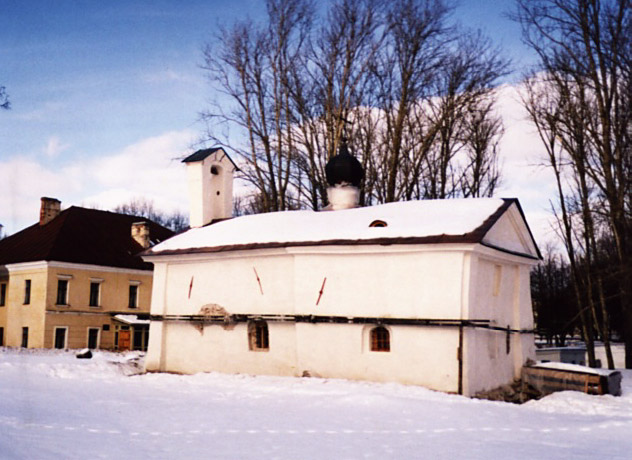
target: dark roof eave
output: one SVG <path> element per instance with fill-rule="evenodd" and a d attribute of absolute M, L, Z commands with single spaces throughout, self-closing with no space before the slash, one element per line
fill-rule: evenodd
<path fill-rule="evenodd" d="M 156 257 L 176 255 L 217 253 L 246 250 L 269 249 L 296 247 L 345 246 L 382 245 L 380 246 L 399 245 L 424 244 L 479 244 L 482 242 L 472 233 L 462 235 L 436 235 L 420 237 L 409 237 L 379 238 L 359 240 L 355 239 L 351 240 L 342 239 L 315 241 L 258 243 L 242 244 L 208 247 L 191 248 L 185 249 L 164 250 L 158 252 L 146 251 L 141 255 L 149 257 Z M 486 245 L 487 247 L 527 258 L 534 259 L 533 256 Z"/>
<path fill-rule="evenodd" d="M 510 200 L 515 203 L 520 214 L 525 224 L 533 245 L 535 248 L 537 255 L 537 260 L 543 260 L 543 258 L 540 250 L 533 235 L 533 233 L 529 225 L 523 210 L 518 200 L 514 198 Z M 504 199 L 507 200 L 509 199 Z"/>

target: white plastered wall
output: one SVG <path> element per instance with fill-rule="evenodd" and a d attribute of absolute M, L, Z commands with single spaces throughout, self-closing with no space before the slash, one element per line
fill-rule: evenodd
<path fill-rule="evenodd" d="M 504 248 L 506 252 L 479 245 L 471 257 L 468 302 L 469 317 L 473 319 L 491 319 L 492 325 L 517 330 L 533 330 L 534 325 L 530 291 L 530 270 L 537 262 L 538 252 L 524 220 L 515 202 L 498 220 L 483 238 L 483 244 L 496 248 Z M 505 383 L 519 377 L 521 368 L 528 359 L 535 359 L 534 335 L 525 333 L 521 334 L 513 333 L 509 335 L 509 353 L 507 353 L 507 332 L 479 329 L 467 329 L 465 333 L 464 390 L 465 394 L 473 394 L 496 387 L 500 382 Z M 522 254 L 528 257 L 515 255 Z"/>
<path fill-rule="evenodd" d="M 458 345 L 458 329 L 414 326 L 386 326 L 391 336 L 391 352 L 370 352 L 369 330 L 375 325 L 347 324 L 297 324 L 298 376 L 307 371 L 311 376 L 365 380 L 421 385 L 432 389 L 449 392 L 458 392 L 458 362 L 456 358 L 456 352 Z"/>
<path fill-rule="evenodd" d="M 482 246 L 409 245 L 393 246 L 292 248 L 178 256 L 155 260 L 154 298 L 152 302 L 152 314 L 197 315 L 203 306 L 216 305 L 233 314 L 289 314 L 389 318 L 464 319 L 491 319 L 495 325 L 517 329 L 533 327 L 529 291 L 529 260 Z M 248 349 L 247 325 L 242 323 L 228 329 L 218 325 L 197 326 L 193 324 L 152 321 L 147 369 L 190 373 L 202 371 L 239 372 L 259 374 L 302 375 L 304 371 L 314 376 L 403 382 L 451 392 L 458 391 L 458 328 L 406 326 L 390 326 L 392 349 L 388 354 L 368 351 L 368 326 L 360 324 L 294 323 L 268 322 L 271 350 L 253 352 Z M 526 358 L 532 356 L 532 336 L 511 335 L 510 354 L 506 353 L 506 333 L 481 329 L 464 328 L 463 391 L 467 395 L 511 381 Z"/>
<path fill-rule="evenodd" d="M 473 319 L 490 319 L 493 326 L 517 330 L 533 330 L 533 318 L 530 297 L 529 271 L 535 261 L 481 247 L 471 255 L 472 275 L 469 281 L 469 316 Z M 465 330 L 464 392 L 469 395 L 497 387 L 502 383 L 508 383 L 519 376 L 521 367 L 529 358 L 534 359 L 535 353 L 532 334 L 511 333 L 507 344 L 507 332 L 478 328 Z"/>
<path fill-rule="evenodd" d="M 448 318 L 458 318 L 460 314 L 460 272 L 454 268 L 462 265 L 463 252 L 455 249 L 432 250 L 429 246 L 411 246 L 405 247 L 392 247 L 388 249 L 374 246 L 362 250 L 324 249 L 320 252 L 314 252 L 295 250 L 295 312 L 302 314 L 335 315 L 369 317 L 425 318 L 443 319 Z M 321 288 L 323 293 L 316 306 Z"/>
<path fill-rule="evenodd" d="M 455 319 L 461 312 L 460 276 L 453 276 L 455 265 L 460 268 L 463 258 L 462 250 L 428 250 L 427 246 L 402 248 L 369 247 L 363 250 L 347 251 L 333 248 L 251 251 L 247 253 L 232 252 L 165 263 L 155 262 L 153 314 L 183 315 L 198 314 L 203 306 L 216 305 L 230 313 L 263 314 L 297 314 L 335 316 Z M 359 324 L 302 324 L 268 322 L 271 350 L 253 352 L 248 349 L 247 326 L 241 323 L 227 329 L 217 325 L 198 326 L 194 324 L 152 321 L 147 369 L 179 372 L 218 371 L 262 374 L 301 375 L 306 371 L 312 375 L 418 384 L 445 391 L 457 392 L 458 370 L 456 351 L 458 344 L 458 328 L 390 326 L 392 349 L 389 353 L 371 352 L 368 348 L 368 326 Z"/>
<path fill-rule="evenodd" d="M 167 322 L 162 324 L 165 329 L 164 369 L 171 372 L 192 373 L 203 371 L 217 371 L 227 373 L 245 373 L 263 375 L 278 375 L 293 376 L 298 375 L 296 369 L 296 349 L 294 324 L 268 322 L 270 346 L 268 351 L 249 351 L 247 326 L 244 322 L 230 326 Z"/>

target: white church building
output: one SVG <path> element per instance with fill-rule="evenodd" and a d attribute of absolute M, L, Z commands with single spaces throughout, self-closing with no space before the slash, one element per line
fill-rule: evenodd
<path fill-rule="evenodd" d="M 437 390 L 469 395 L 505 384 L 518 377 L 526 360 L 535 358 L 529 272 L 541 257 L 517 199 L 460 199 L 399 202 L 367 207 L 355 207 L 356 160 L 344 150 L 329 163 L 341 160 L 326 172 L 332 189 L 330 210 L 278 212 L 230 218 L 232 211 L 232 177 L 235 165 L 221 148 L 198 151 L 186 159 L 191 197 L 191 229 L 144 252 L 144 259 L 154 264 L 149 345 L 145 369 L 180 373 L 217 372 L 355 379 L 420 385 Z"/>

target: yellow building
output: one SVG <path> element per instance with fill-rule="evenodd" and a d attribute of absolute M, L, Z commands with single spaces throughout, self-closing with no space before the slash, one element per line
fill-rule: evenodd
<path fill-rule="evenodd" d="M 39 222 L 0 241 L 0 345 L 33 348 L 75 348 L 134 349 L 145 350 L 147 345 L 153 266 L 143 261 L 138 254 L 151 246 L 172 236 L 174 232 L 144 218 L 73 206 L 61 212 L 59 200 L 43 197 Z"/>

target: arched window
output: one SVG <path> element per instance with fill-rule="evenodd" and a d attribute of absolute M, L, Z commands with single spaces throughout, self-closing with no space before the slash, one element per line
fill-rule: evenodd
<path fill-rule="evenodd" d="M 370 330 L 370 346 L 371 351 L 378 352 L 390 352 L 390 334 L 389 330 L 382 326 L 378 326 Z"/>
<path fill-rule="evenodd" d="M 248 329 L 249 349 L 252 351 L 265 351 L 269 350 L 269 336 L 267 322 L 260 320 L 252 321 L 248 324 Z"/>

